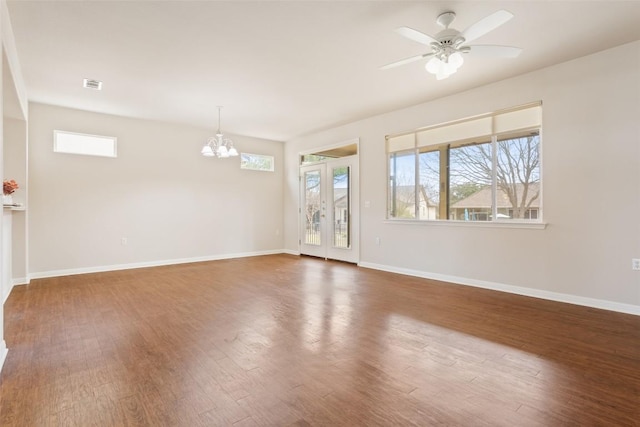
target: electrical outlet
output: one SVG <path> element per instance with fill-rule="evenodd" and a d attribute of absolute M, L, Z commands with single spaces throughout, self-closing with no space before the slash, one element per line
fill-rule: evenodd
<path fill-rule="evenodd" d="M 640 270 L 640 259 L 632 259 L 632 270 Z"/>
<path fill-rule="evenodd" d="M 126 246 L 128 243 L 128 239 L 126 237 L 122 237 L 121 240 L 121 245 Z"/>
<path fill-rule="evenodd" d="M 380 237 L 376 237 L 375 239 L 376 245 L 380 245 L 381 241 Z"/>

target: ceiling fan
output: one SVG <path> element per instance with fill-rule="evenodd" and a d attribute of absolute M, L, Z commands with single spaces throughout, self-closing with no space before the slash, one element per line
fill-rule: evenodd
<path fill-rule="evenodd" d="M 395 31 L 399 34 L 411 40 L 431 47 L 431 52 L 403 59 L 380 67 L 383 70 L 403 65 L 426 58 L 432 57 L 426 64 L 426 70 L 435 75 L 438 80 L 445 79 L 455 72 L 464 63 L 463 54 L 504 58 L 515 58 L 521 53 L 522 49 L 517 47 L 493 45 L 468 45 L 467 43 L 477 39 L 502 25 L 515 16 L 506 10 L 499 10 L 475 23 L 463 31 L 459 31 L 449 27 L 456 17 L 455 13 L 450 11 L 440 14 L 435 21 L 445 28 L 434 36 L 430 36 L 409 27 L 399 27 Z"/>

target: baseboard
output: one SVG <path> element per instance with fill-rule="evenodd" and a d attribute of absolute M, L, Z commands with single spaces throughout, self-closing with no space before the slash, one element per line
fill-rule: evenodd
<path fill-rule="evenodd" d="M 510 285 L 455 276 L 427 272 L 418 270 L 399 268 L 391 266 L 364 262 L 357 264 L 361 267 L 418 277 L 446 282 L 504 292 L 559 302 L 584 306 L 640 316 L 640 306 L 567 294 Z"/>
<path fill-rule="evenodd" d="M 29 284 L 30 280 L 28 277 L 25 277 L 21 278 L 13 278 L 11 284 L 12 282 L 12 286 L 20 285 L 24 285 Z"/>
<path fill-rule="evenodd" d="M 640 316 L 640 306 L 561 293 L 479 280 L 456 276 L 447 275 L 366 262 L 360 262 L 357 266 L 383 271 L 463 285 L 498 291 L 572 304 L 607 310 Z M 57 270 L 32 273 L 26 278 L 13 279 L 13 285 L 27 284 L 34 279 L 103 272 L 189 263 L 258 256 L 278 254 L 300 255 L 300 252 L 284 249 L 279 250 L 272 250 L 198 257 L 113 265 L 74 269 Z"/>
<path fill-rule="evenodd" d="M 11 288 L 7 291 L 2 300 L 3 305 L 4 304 L 8 298 L 14 286 L 20 285 L 24 285 L 29 283 L 29 279 L 27 278 L 13 278 L 11 281 Z"/>
<path fill-rule="evenodd" d="M 217 255 L 201 257 L 185 258 L 155 261 L 134 263 L 111 265 L 72 269 L 55 270 L 40 272 L 29 273 L 29 280 L 34 279 L 56 277 L 72 275 L 95 273 L 122 270 L 163 266 L 190 263 L 212 261 L 228 259 L 280 254 L 285 252 L 281 250 L 271 250 Z"/>

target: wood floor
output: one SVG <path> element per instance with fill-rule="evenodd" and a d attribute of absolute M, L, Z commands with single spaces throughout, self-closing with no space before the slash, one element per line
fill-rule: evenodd
<path fill-rule="evenodd" d="M 5 339 L 10 350 L 1 375 L 0 426 L 229 426 L 441 425 L 468 426 L 640 426 L 640 317 L 431 281 L 361 268 L 347 264 L 287 255 L 269 256 L 36 280 L 26 286 L 15 287 L 5 305 Z"/>

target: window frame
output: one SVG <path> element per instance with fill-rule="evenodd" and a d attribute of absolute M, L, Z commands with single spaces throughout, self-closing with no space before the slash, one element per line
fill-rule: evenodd
<path fill-rule="evenodd" d="M 414 131 L 386 136 L 387 197 L 386 222 L 393 223 L 456 225 L 463 224 L 467 226 L 492 226 L 526 228 L 546 228 L 543 218 L 542 118 L 542 102 L 540 101 L 508 109 L 418 129 Z M 519 135 L 525 136 L 528 132 L 538 136 L 538 163 L 537 168 L 539 192 L 537 207 L 527 208 L 528 216 L 524 218 L 500 218 L 498 214 L 499 207 L 497 202 L 499 189 L 497 173 L 499 141 L 504 141 L 506 137 L 514 139 Z M 471 221 L 450 219 L 450 188 L 451 180 L 448 168 L 450 164 L 449 154 L 451 149 L 474 144 L 474 139 L 476 144 L 489 143 L 491 148 L 491 212 L 490 219 L 486 221 Z M 393 155 L 402 154 L 406 155 L 411 153 L 415 156 L 414 199 L 414 218 L 392 217 L 391 184 L 391 160 Z M 421 212 L 419 188 L 422 184 L 420 166 L 420 154 L 439 150 L 440 163 L 439 202 L 439 219 L 422 218 Z M 463 130 L 466 122 L 479 122 L 487 118 L 491 119 L 491 134 L 474 136 L 437 144 L 422 144 L 418 142 L 420 133 L 427 133 L 433 129 L 439 130 L 448 126 L 456 127 Z M 527 123 L 527 114 L 537 115 L 537 124 L 518 127 L 518 123 Z M 401 148 L 390 149 L 393 137 L 397 139 Z M 536 218 L 531 218 L 531 208 L 536 210 Z M 511 118 L 514 125 L 504 125 Z M 445 164 L 447 169 L 445 173 L 441 172 Z M 412 138 L 414 146 L 409 146 Z M 473 123 L 466 128 L 474 127 Z M 441 203 L 445 200 L 446 204 Z"/>

